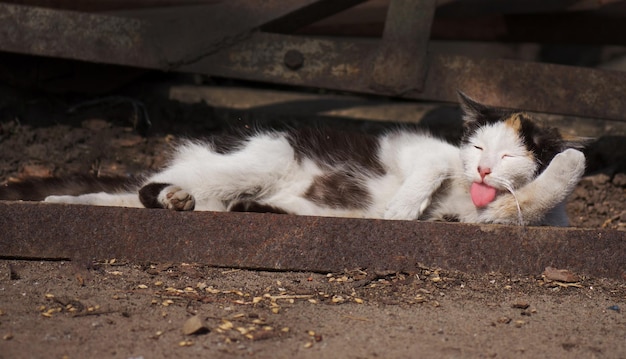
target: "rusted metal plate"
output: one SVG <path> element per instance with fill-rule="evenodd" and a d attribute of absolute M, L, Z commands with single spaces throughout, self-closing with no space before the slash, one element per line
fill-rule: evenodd
<path fill-rule="evenodd" d="M 0 253 L 2 257 L 88 260 L 117 258 L 135 261 L 174 261 L 195 262 L 218 266 L 262 269 L 330 272 L 356 268 L 382 269 L 411 271 L 421 264 L 478 273 L 494 271 L 515 274 L 539 274 L 547 266 L 569 269 L 587 275 L 620 278 L 626 269 L 626 233 L 608 230 L 502 226 L 314 217 L 247 213 L 177 212 L 157 210 L 61 205 L 49 205 L 38 203 L 0 202 Z"/>

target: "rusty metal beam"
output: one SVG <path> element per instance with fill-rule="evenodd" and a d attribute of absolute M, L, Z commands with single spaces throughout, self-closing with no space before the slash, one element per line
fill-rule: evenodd
<path fill-rule="evenodd" d="M 278 270 L 332 272 L 355 268 L 381 269 L 410 271 L 422 264 L 477 273 L 494 271 L 513 274 L 540 274 L 546 266 L 565 268 L 584 274 L 602 277 L 620 278 L 626 271 L 626 233 L 612 230 L 509 226 L 333 218 L 247 213 L 177 212 L 158 210 L 62 205 L 49 205 L 38 203 L 0 202 L 0 256 L 4 258 L 56 259 L 69 258 L 79 261 L 115 258 L 136 261 L 175 261 L 194 262 L 217 266 Z"/>
<path fill-rule="evenodd" d="M 412 1 L 392 0 L 389 7 L 382 39 L 373 61 L 373 67 L 370 86 L 377 92 L 399 95 L 412 91 L 423 92 L 425 79 L 427 72 L 427 63 L 428 43 L 430 39 L 430 31 L 434 16 L 436 5 L 435 0 L 416 0 Z"/>
<path fill-rule="evenodd" d="M 559 65 L 510 60 L 479 58 L 460 56 L 432 54 L 427 59 L 428 69 L 423 92 L 414 91 L 403 94 L 403 98 L 453 102 L 457 101 L 456 89 L 460 89 L 490 105 L 539 112 L 575 115 L 585 117 L 626 120 L 626 104 L 622 95 L 626 90 L 626 73 Z M 349 39 L 311 38 L 271 34 L 255 34 L 249 39 L 188 66 L 185 71 L 205 73 L 213 75 L 258 81 L 327 88 L 345 91 L 376 94 L 378 92 L 369 87 L 369 72 L 371 68 L 371 54 L 377 50 L 377 41 Z M 301 55 L 302 65 L 293 71 L 283 63 L 284 55 L 289 51 L 298 51 Z"/>

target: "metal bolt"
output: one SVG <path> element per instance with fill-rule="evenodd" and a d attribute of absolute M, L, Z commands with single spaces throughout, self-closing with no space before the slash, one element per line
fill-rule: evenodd
<path fill-rule="evenodd" d="M 284 56 L 284 63 L 286 67 L 292 70 L 297 70 L 303 66 L 304 60 L 304 56 L 300 51 L 291 49 L 293 50 L 291 50 L 287 51 Z"/>

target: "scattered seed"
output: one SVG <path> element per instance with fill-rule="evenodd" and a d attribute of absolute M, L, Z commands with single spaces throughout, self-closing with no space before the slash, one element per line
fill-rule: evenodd
<path fill-rule="evenodd" d="M 520 328 L 527 323 L 523 320 L 516 320 L 514 324 L 515 324 L 515 327 Z"/>
<path fill-rule="evenodd" d="M 304 344 L 304 348 L 306 348 L 307 349 L 312 347 L 313 346 L 313 342 L 308 342 Z"/>
<path fill-rule="evenodd" d="M 185 341 L 181 341 L 177 344 L 181 347 L 192 346 L 194 344 L 193 341 L 189 340 L 183 340 Z"/>
<path fill-rule="evenodd" d="M 140 289 L 147 289 L 148 287 L 147 285 L 143 284 L 139 284 L 138 287 Z"/>
<path fill-rule="evenodd" d="M 53 299 L 55 296 L 53 294 L 47 293 L 45 294 L 45 298 L 49 299 Z"/>
<path fill-rule="evenodd" d="M 233 323 L 225 319 L 223 319 L 221 324 L 217 327 L 220 329 L 226 331 L 233 329 L 234 326 Z"/>
<path fill-rule="evenodd" d="M 156 286 L 162 286 L 163 284 L 163 282 L 161 281 L 157 281 L 153 284 Z"/>
<path fill-rule="evenodd" d="M 12 333 L 8 333 L 3 336 L 3 340 L 9 340 L 13 339 L 14 335 Z"/>

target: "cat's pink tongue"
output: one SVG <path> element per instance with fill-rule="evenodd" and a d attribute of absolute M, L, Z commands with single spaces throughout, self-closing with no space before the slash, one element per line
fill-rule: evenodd
<path fill-rule="evenodd" d="M 482 183 L 474 182 L 471 186 L 470 190 L 470 194 L 473 202 L 476 207 L 483 207 L 489 204 L 495 199 L 496 195 L 496 189 L 486 184 Z"/>

